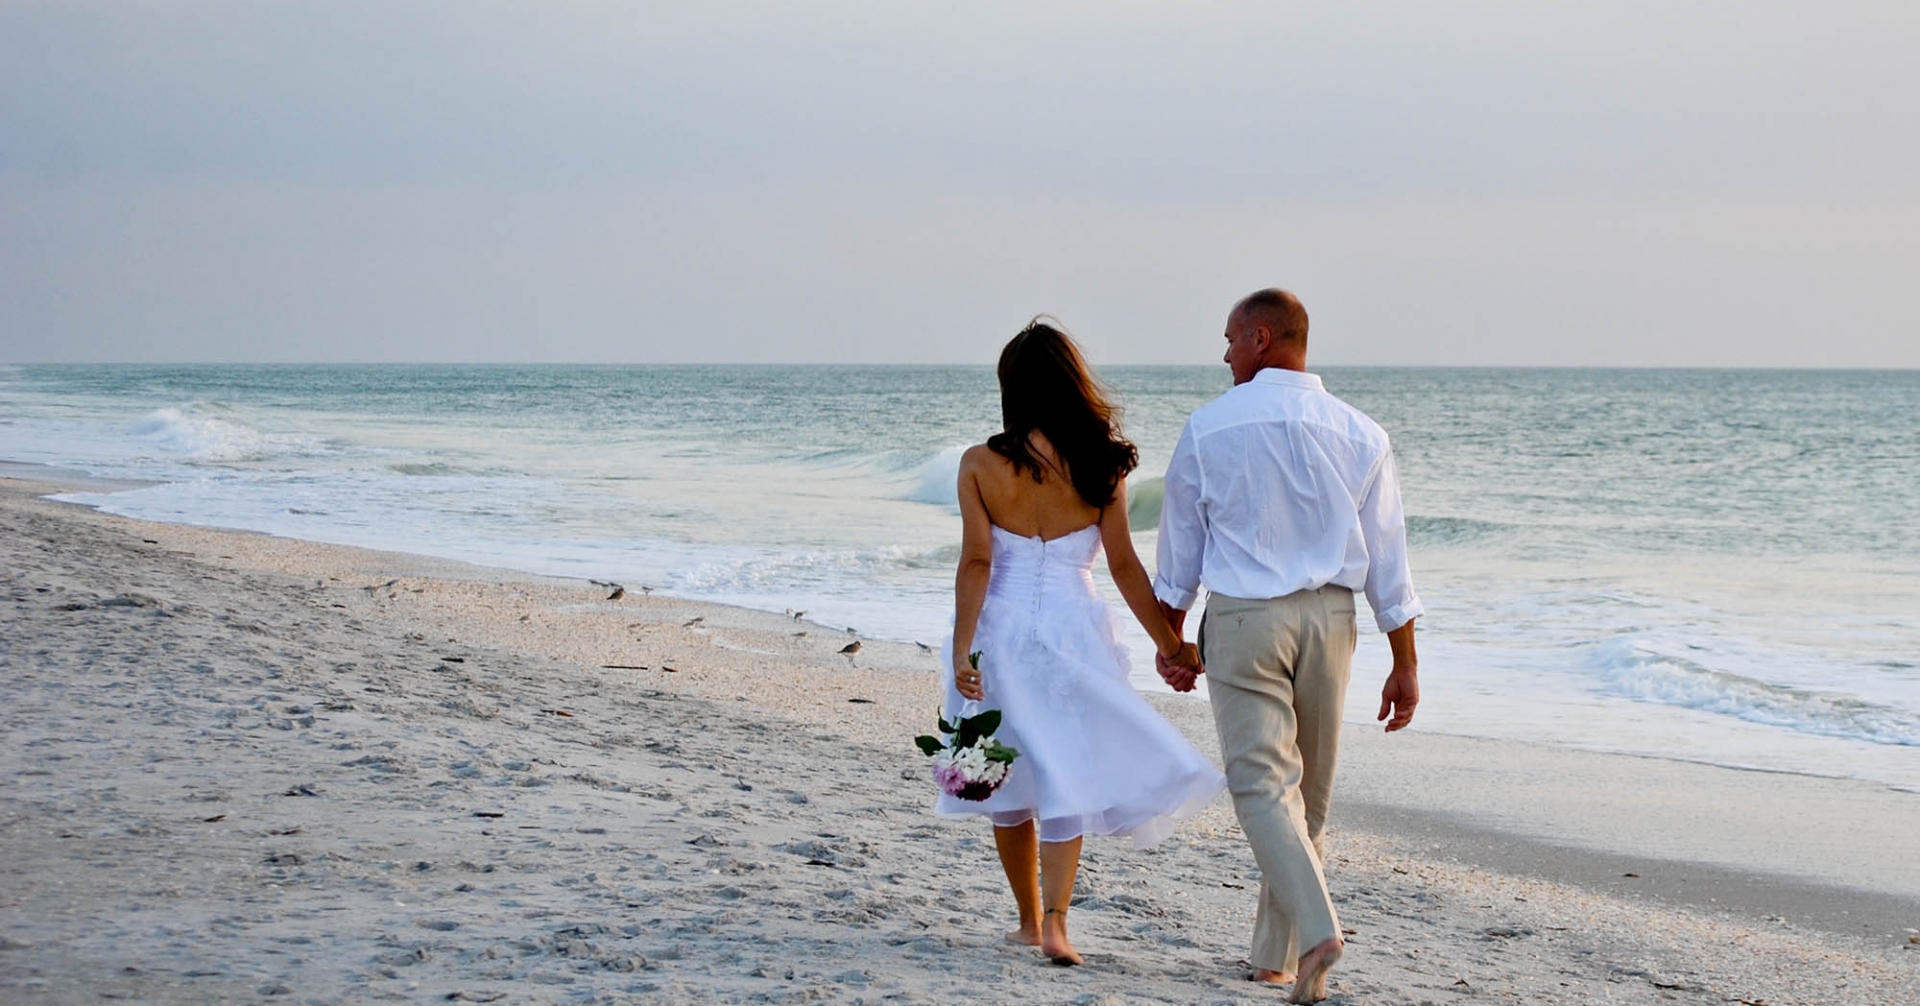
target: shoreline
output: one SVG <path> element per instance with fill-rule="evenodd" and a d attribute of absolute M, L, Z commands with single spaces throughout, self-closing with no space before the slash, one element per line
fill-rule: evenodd
<path fill-rule="evenodd" d="M 1154 851 L 1092 841 L 1075 934 L 1095 966 L 1063 973 L 994 943 L 1007 903 L 984 828 L 935 820 L 923 761 L 906 743 L 936 700 L 931 657 L 910 644 L 866 643 L 851 659 L 837 652 L 852 636 L 773 614 L 653 596 L 610 601 L 586 584 L 258 534 L 133 521 L 37 497 L 60 486 L 0 479 L 14 609 L 0 662 L 9 669 L 0 866 L 15 893 L 0 900 L 0 985 L 52 1003 L 129 985 L 141 999 L 196 1001 L 246 967 L 244 998 L 302 975 L 359 968 L 360 980 L 321 988 L 320 1002 L 385 990 L 411 1000 L 485 984 L 558 999 L 591 959 L 608 990 L 675 1001 L 724 1001 L 818 990 L 833 1000 L 933 1002 L 1017 994 L 1046 1001 L 1188 1001 L 1210 986 L 1221 999 L 1274 1000 L 1234 979 L 1251 923 L 1250 860 L 1223 799 Z M 1432 734 L 1391 737 L 1351 728 L 1334 806 L 1332 884 L 1353 944 L 1333 985 L 1339 1001 L 1410 1001 L 1462 989 L 1584 996 L 1825 1001 L 1839 980 L 1894 1001 L 1916 992 L 1920 886 L 1903 860 L 1920 799 L 1885 786 Z M 193 953 L 125 918 L 219 918 L 194 885 L 120 876 L 158 871 L 228 882 L 257 935 L 216 930 L 229 966 L 196 977 Z M 287 919 L 330 898 L 352 919 L 295 967 L 275 939 L 317 938 Z M 860 974 L 734 939 L 785 914 L 791 933 Z M 1151 697 L 1209 755 L 1215 751 L 1203 704 Z M 605 910 L 604 932 L 556 936 L 558 923 Z M 1812 799 L 1820 828 L 1769 822 Z M 574 958 L 561 939 L 635 952 Z M 124 976 L 119 945 L 148 955 L 128 966 L 166 981 Z M 553 877 L 539 900 L 501 886 L 501 871 L 520 887 Z M 527 831 L 496 863 L 478 851 Z M 1842 862 L 1779 870 L 1836 849 Z M 75 912 L 119 934 L 100 944 Z M 1639 887 L 1606 873 L 1641 863 Z M 186 779 L 162 797 L 154 773 Z M 181 805 L 179 788 L 222 798 Z M 201 841 L 229 821 L 236 839 Z M 1556 841 L 1577 831 L 1592 848 Z"/>
<path fill-rule="evenodd" d="M 181 523 L 126 517 L 101 511 L 95 504 L 52 500 L 117 519 L 163 527 L 193 528 L 211 533 L 261 537 L 270 540 L 297 542 L 315 549 L 336 548 L 389 557 L 385 567 L 421 575 L 492 581 L 522 580 L 559 584 L 601 584 L 589 577 L 535 572 L 407 551 L 291 537 L 274 532 L 211 524 Z M 1660 762 L 1878 786 L 1920 797 L 1920 786 L 1906 786 L 1863 776 L 1757 764 L 1598 745 L 1563 744 L 1422 726 L 1422 734 L 1479 740 L 1610 757 L 1641 758 Z M 78 492 L 109 492 L 142 487 L 156 483 L 101 478 L 78 471 L 0 458 L 0 479 L 13 479 L 46 487 L 45 495 Z M 759 615 L 776 615 L 771 610 L 676 594 L 645 587 L 637 588 L 663 600 Z M 1204 695 L 1182 695 L 1161 689 L 1142 691 L 1157 703 L 1166 700 L 1204 702 Z M 919 646 L 921 641 L 860 633 L 864 645 L 879 643 L 906 647 Z M 823 632 L 843 630 L 842 626 L 808 622 L 809 626 Z M 1347 719 L 1347 727 L 1365 727 L 1369 720 Z"/>

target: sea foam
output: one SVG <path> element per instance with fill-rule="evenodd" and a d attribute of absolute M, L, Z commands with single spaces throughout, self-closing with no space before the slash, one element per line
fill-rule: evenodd
<path fill-rule="evenodd" d="M 1661 651 L 1645 642 L 1626 637 L 1609 640 L 1595 648 L 1591 661 L 1607 693 L 1628 699 L 1702 711 L 1802 733 L 1890 745 L 1920 746 L 1920 715 L 1849 696 L 1786 687 L 1710 667 L 1695 660 Z"/>

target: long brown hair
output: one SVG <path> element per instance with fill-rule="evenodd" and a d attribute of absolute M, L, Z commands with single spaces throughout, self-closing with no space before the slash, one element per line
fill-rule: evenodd
<path fill-rule="evenodd" d="M 1139 464 L 1136 446 L 1119 433 L 1121 410 L 1111 402 L 1107 390 L 1094 378 L 1075 342 L 1045 315 L 1036 317 L 1004 347 L 997 368 L 1001 388 L 1004 431 L 988 439 L 987 446 L 1041 483 L 1047 464 L 1033 453 L 1029 440 L 1035 430 L 1050 442 L 1079 496 L 1091 506 L 1103 509 L 1113 501 L 1118 483 Z"/>

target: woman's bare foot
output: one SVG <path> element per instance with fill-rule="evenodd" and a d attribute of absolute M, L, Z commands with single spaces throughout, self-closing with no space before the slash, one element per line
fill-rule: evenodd
<path fill-rule="evenodd" d="M 1006 933 L 1004 937 L 1005 941 L 1013 944 L 1029 946 L 1040 946 L 1042 942 L 1040 928 L 1037 924 L 1029 924 L 1023 922 L 1020 928 Z"/>
<path fill-rule="evenodd" d="M 1295 973 L 1256 968 L 1250 976 L 1250 981 L 1273 984 L 1289 984 L 1295 982 L 1296 978 Z"/>
<path fill-rule="evenodd" d="M 1043 917 L 1040 945 L 1043 952 L 1055 965 L 1072 966 L 1082 964 L 1084 959 L 1074 950 L 1067 935 L 1066 914 L 1064 910 L 1048 909 Z"/>
<path fill-rule="evenodd" d="M 1341 958 L 1343 945 L 1337 936 L 1321 943 L 1302 955 L 1299 962 L 1299 974 L 1289 1001 L 1296 1004 L 1317 1003 L 1327 997 L 1326 977 L 1331 967 Z"/>

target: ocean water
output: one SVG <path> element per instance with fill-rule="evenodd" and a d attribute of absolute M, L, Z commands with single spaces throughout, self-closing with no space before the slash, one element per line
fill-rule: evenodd
<path fill-rule="evenodd" d="M 1424 696 L 1417 728 L 1785 771 L 1865 778 L 1920 792 L 1920 373 L 1389 369 L 1328 369 L 1328 388 L 1367 411 L 1393 433 L 1402 471 L 1417 583 L 1429 609 L 1419 628 Z M 998 394 L 988 367 L 194 366 L 0 366 L 0 457 L 150 483 L 141 489 L 67 496 L 117 514 L 409 551 L 540 573 L 585 577 L 808 617 L 876 637 L 936 643 L 947 628 L 958 536 L 952 484 L 959 451 L 998 429 Z M 1228 387 L 1225 367 L 1106 369 L 1144 463 L 1131 482 L 1137 545 L 1151 565 L 1160 474 L 1187 413 Z M 1369 723 L 1388 658 L 1382 638 L 1367 632 L 1357 655 L 1348 719 Z M 1144 635 L 1128 624 L 1140 688 L 1157 688 Z"/>

